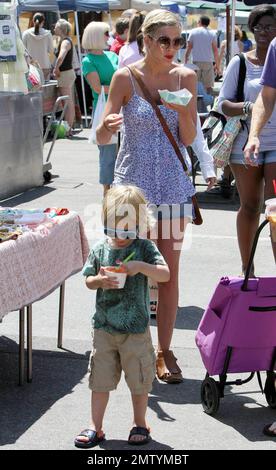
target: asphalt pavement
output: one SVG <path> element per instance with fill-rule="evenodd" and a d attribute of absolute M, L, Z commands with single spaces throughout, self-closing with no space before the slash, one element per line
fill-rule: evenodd
<path fill-rule="evenodd" d="M 180 265 L 180 298 L 176 325 L 172 344 L 184 375 L 183 384 L 169 385 L 155 381 L 149 398 L 148 421 L 152 431 L 152 442 L 145 447 L 149 450 L 230 449 L 275 449 L 276 439 L 270 439 L 262 434 L 262 427 L 276 419 L 275 411 L 268 407 L 265 398 L 261 393 L 256 378 L 241 387 L 234 386 L 228 387 L 217 414 L 213 418 L 203 412 L 200 395 L 201 384 L 206 372 L 195 344 L 194 338 L 198 323 L 220 277 L 227 275 L 237 275 L 241 272 L 235 225 L 238 199 L 223 200 L 216 190 L 206 195 L 205 186 L 197 186 L 204 222 L 200 227 L 189 225 Z M 70 278 L 66 283 L 64 332 L 63 349 L 57 349 L 58 291 L 33 305 L 33 381 L 18 387 L 18 312 L 8 313 L 0 325 L 0 400 L 1 404 L 0 423 L 0 449 L 74 449 L 73 438 L 89 424 L 90 404 L 90 394 L 87 384 L 86 369 L 91 346 L 90 335 L 90 319 L 96 295 L 85 287 L 83 276 L 79 273 Z M 65 207 L 78 212 L 84 221 L 90 243 L 102 235 L 97 220 L 102 197 L 102 189 L 98 182 L 98 152 L 96 146 L 88 144 L 87 137 L 89 131 L 83 130 L 71 140 L 57 140 L 51 159 L 53 178 L 50 183 L 1 202 L 0 205 L 30 208 Z M 132 412 L 130 395 L 123 378 L 117 390 L 111 394 L 104 425 L 107 440 L 95 449 L 129 449 L 127 439 L 132 423 Z M 262 275 L 276 274 L 267 228 L 261 236 L 256 257 L 256 273 Z M 154 343 L 156 346 L 156 321 L 151 319 L 151 329 Z M 203 182 L 199 173 L 195 179 L 198 184 Z"/>

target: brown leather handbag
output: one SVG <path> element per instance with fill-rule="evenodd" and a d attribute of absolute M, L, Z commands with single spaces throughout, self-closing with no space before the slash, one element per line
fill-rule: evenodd
<path fill-rule="evenodd" d="M 173 147 L 178 158 L 182 166 L 185 173 L 189 176 L 188 169 L 183 156 L 179 147 L 167 123 L 158 106 L 152 97 L 148 89 L 138 73 L 136 68 L 130 65 L 128 68 L 135 78 L 139 85 L 144 95 L 148 102 L 152 105 L 162 126 L 164 131 Z M 192 198 L 194 216 L 193 217 L 193 224 L 198 225 L 202 225 L 203 221 L 198 204 L 197 199 L 195 194 Z"/>

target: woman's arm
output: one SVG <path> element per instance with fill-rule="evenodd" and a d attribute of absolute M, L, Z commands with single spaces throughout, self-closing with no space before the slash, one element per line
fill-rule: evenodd
<path fill-rule="evenodd" d="M 70 41 L 68 40 L 62 40 L 60 51 L 54 68 L 54 75 L 57 77 L 61 76 L 60 75 L 60 67 L 62 64 L 67 54 L 71 49 L 72 46 Z"/>
<path fill-rule="evenodd" d="M 179 114 L 179 136 L 184 145 L 187 146 L 191 145 L 194 140 L 196 136 L 197 110 L 197 81 L 195 72 L 184 67 L 181 73 L 181 89 L 185 88 L 193 94 L 192 98 L 187 106 L 179 106 L 178 112 Z"/>
<path fill-rule="evenodd" d="M 120 130 L 121 125 L 123 121 L 122 116 L 119 114 L 122 106 L 126 104 L 130 98 L 131 94 L 131 86 L 130 82 L 129 73 L 126 68 L 124 68 L 119 70 L 114 74 L 110 85 L 108 99 L 103 117 L 102 123 L 98 126 L 96 134 L 97 134 L 97 140 L 100 145 L 104 145 L 108 143 L 112 134 Z"/>
<path fill-rule="evenodd" d="M 85 77 L 92 89 L 98 94 L 102 93 L 101 92 L 101 84 L 99 76 L 97 72 L 89 72 Z M 104 91 L 106 95 L 107 93 L 108 95 L 110 86 L 104 86 Z"/>
<path fill-rule="evenodd" d="M 238 116 L 243 114 L 243 108 L 244 102 L 235 102 L 237 98 L 238 78 L 239 76 L 240 60 L 238 56 L 235 56 L 230 62 L 227 68 L 224 78 L 223 84 L 220 91 L 218 99 L 218 110 L 227 116 Z"/>

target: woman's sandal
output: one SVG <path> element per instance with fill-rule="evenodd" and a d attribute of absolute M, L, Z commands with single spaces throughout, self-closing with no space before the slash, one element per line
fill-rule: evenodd
<path fill-rule="evenodd" d="M 105 440 L 105 434 L 101 430 L 98 434 L 95 430 L 89 429 L 85 429 L 75 438 L 74 443 L 76 447 L 81 448 L 89 448 L 94 447 L 100 443 L 101 442 Z M 88 439 L 86 440 L 78 439 L 80 437 L 84 437 Z"/>
<path fill-rule="evenodd" d="M 148 443 L 151 439 L 150 433 L 150 429 L 138 426 L 137 427 L 133 427 L 130 432 L 128 439 L 128 444 L 131 445 L 143 445 Z M 130 439 L 134 436 L 144 436 L 144 439 L 140 440 L 136 440 Z"/>
<path fill-rule="evenodd" d="M 177 360 L 172 351 L 169 350 L 164 352 L 160 351 L 157 353 L 156 370 L 157 375 L 158 379 L 170 384 L 182 383 L 183 379 L 182 372 L 176 362 Z M 165 364 L 172 364 L 174 365 L 170 368 Z"/>
<path fill-rule="evenodd" d="M 159 302 L 155 301 L 150 301 L 150 314 L 153 316 L 155 316 L 157 312 L 157 303 Z"/>
<path fill-rule="evenodd" d="M 276 422 L 272 423 L 271 423 L 265 426 L 263 430 L 263 433 L 267 436 L 271 437 L 276 438 Z M 272 426 L 272 430 L 270 429 Z"/>

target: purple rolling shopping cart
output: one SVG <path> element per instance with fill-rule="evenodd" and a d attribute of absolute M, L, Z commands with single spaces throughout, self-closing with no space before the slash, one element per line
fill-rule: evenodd
<path fill-rule="evenodd" d="M 214 415 L 219 408 L 220 398 L 224 398 L 224 389 L 226 385 L 241 385 L 248 382 L 257 374 L 260 387 L 263 393 L 260 371 L 266 371 L 267 376 L 264 391 L 269 407 L 276 408 L 276 392 L 275 385 L 276 375 L 274 371 L 276 360 L 276 277 L 249 278 L 260 233 L 269 220 L 265 220 L 260 226 L 256 233 L 245 278 L 223 277 L 218 284 L 199 325 L 196 335 L 196 343 L 199 349 L 207 373 L 201 387 L 201 399 L 204 410 L 207 414 Z M 245 373 L 251 373 L 246 380 L 227 381 L 227 373 Z M 218 375 L 220 380 L 215 381 L 211 376 Z"/>

